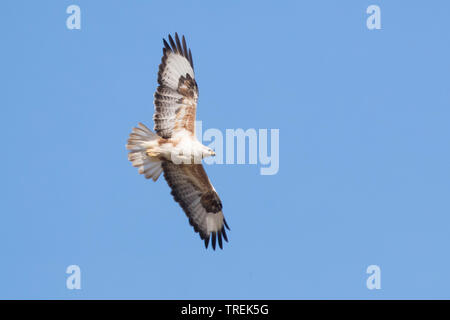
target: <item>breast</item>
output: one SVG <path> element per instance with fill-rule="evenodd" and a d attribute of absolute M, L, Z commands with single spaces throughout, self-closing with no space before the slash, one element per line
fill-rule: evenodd
<path fill-rule="evenodd" d="M 203 150 L 201 145 L 196 138 L 189 134 L 190 135 L 178 135 L 172 138 L 166 140 L 162 143 L 160 147 L 164 158 L 176 164 L 185 163 L 201 163 L 202 155 Z M 194 158 L 197 160 L 194 162 Z"/>

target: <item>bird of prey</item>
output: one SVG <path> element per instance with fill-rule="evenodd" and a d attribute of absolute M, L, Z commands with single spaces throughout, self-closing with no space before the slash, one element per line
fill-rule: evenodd
<path fill-rule="evenodd" d="M 187 215 L 190 224 L 200 236 L 207 249 L 211 237 L 211 244 L 215 251 L 217 241 L 220 248 L 224 248 L 222 239 L 228 242 L 225 228 L 229 228 L 222 211 L 222 204 L 201 163 L 202 158 L 215 155 L 214 151 L 200 143 L 195 136 L 195 122 L 198 94 L 198 89 L 194 73 L 194 67 L 191 50 L 187 47 L 185 37 L 181 40 L 175 32 L 175 40 L 169 34 L 168 42 L 163 38 L 164 48 L 158 75 L 158 86 L 154 95 L 154 133 L 140 122 L 137 127 L 133 128 L 128 140 L 126 147 L 129 151 L 128 158 L 141 174 L 156 181 L 162 172 L 168 184 L 172 190 L 171 194 Z"/>

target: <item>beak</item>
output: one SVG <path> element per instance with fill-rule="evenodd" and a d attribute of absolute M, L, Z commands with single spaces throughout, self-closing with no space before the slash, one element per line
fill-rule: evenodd
<path fill-rule="evenodd" d="M 216 155 L 215 151 L 212 151 L 212 156 L 215 156 Z"/>

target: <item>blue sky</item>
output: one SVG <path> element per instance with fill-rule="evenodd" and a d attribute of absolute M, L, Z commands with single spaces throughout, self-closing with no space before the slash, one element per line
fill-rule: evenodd
<path fill-rule="evenodd" d="M 0 298 L 79 299 L 107 298 L 166 299 L 336 299 L 449 298 L 450 188 L 450 39 L 447 1 L 281 1 L 170 1 L 77 1 L 4 1 L 0 15 L 2 47 L 0 51 L 1 118 L 0 137 L 2 144 L 0 222 Z M 224 251 L 205 250 L 163 179 L 155 183 L 145 180 L 128 161 L 125 145 L 130 129 L 140 121 L 152 127 L 153 100 L 158 65 L 161 58 L 162 38 L 176 31 L 185 35 L 193 53 L 200 96 L 197 117 L 202 120 L 204 129 L 275 128 L 280 130 L 280 167 L 277 175 L 260 176 L 260 165 L 209 165 L 205 167 L 224 204 L 224 211 L 231 228 Z M 65 269 L 72 264 L 80 265 L 82 290 L 67 290 Z M 73 3 L 81 7 L 81 30 L 66 29 L 66 8 Z M 381 268 L 381 290 L 366 289 L 366 268 L 373 263 Z M 366 8 L 372 4 L 380 5 L 382 30 L 368 30 Z"/>

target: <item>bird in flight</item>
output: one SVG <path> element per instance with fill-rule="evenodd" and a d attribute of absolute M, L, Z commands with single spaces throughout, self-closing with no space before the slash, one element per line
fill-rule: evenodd
<path fill-rule="evenodd" d="M 222 250 L 224 240 L 228 242 L 225 228 L 229 228 L 222 211 L 222 203 L 216 191 L 210 181 L 201 162 L 203 158 L 215 155 L 214 151 L 200 143 L 195 136 L 195 123 L 198 94 L 198 89 L 194 73 L 194 67 L 191 50 L 187 47 L 185 37 L 181 40 L 175 32 L 175 40 L 169 35 L 169 43 L 163 38 L 164 48 L 158 75 L 158 86 L 154 95 L 154 133 L 140 122 L 137 127 L 133 128 L 128 140 L 126 147 L 129 151 L 128 158 L 132 163 L 145 178 L 157 181 L 162 172 L 171 190 L 172 195 L 184 211 L 194 229 L 200 236 L 207 249 L 210 240 L 214 251 L 217 243 Z"/>

